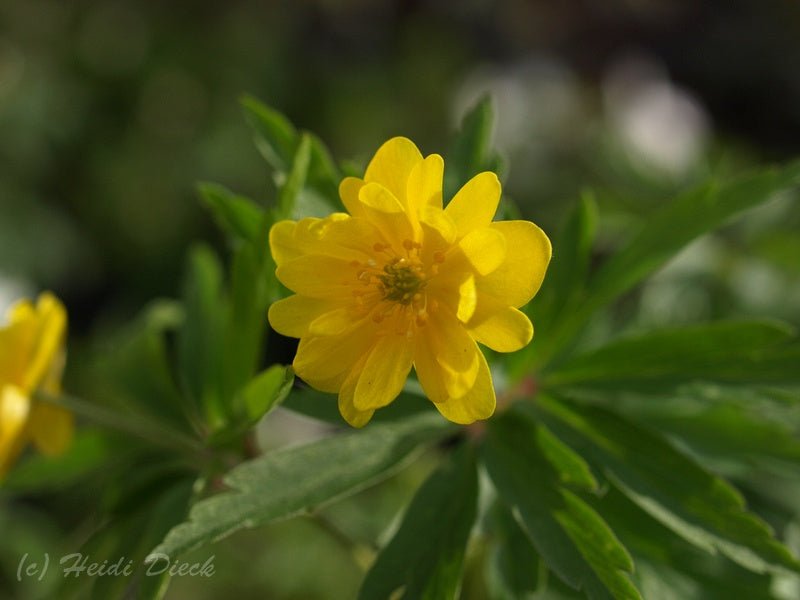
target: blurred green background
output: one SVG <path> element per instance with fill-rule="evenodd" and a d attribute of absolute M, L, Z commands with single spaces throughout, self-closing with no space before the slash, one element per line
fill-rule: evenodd
<path fill-rule="evenodd" d="M 390 135 L 407 134 L 427 153 L 445 150 L 447 136 L 466 107 L 485 90 L 493 93 L 499 117 L 495 142 L 511 161 L 505 190 L 528 215 L 550 230 L 583 186 L 597 186 L 605 213 L 642 214 L 675 189 L 712 171 L 737 169 L 752 161 L 777 160 L 800 153 L 800 5 L 793 1 L 688 3 L 666 0 L 550 3 L 546 2 L 433 1 L 179 2 L 12 0 L 0 4 L 0 301 L 43 287 L 55 289 L 71 307 L 72 331 L 82 336 L 104 317 L 127 317 L 153 295 L 176 295 L 187 244 L 194 238 L 218 239 L 210 219 L 197 204 L 194 186 L 198 180 L 215 181 L 265 202 L 271 199 L 270 181 L 239 110 L 238 98 L 247 91 L 282 111 L 298 126 L 318 133 L 338 158 L 366 159 Z"/>
<path fill-rule="evenodd" d="M 426 153 L 445 151 L 450 133 L 467 107 L 487 91 L 493 96 L 498 117 L 494 143 L 510 163 L 504 190 L 526 216 L 552 232 L 583 189 L 591 187 L 597 194 L 602 216 L 597 260 L 655 207 L 681 189 L 712 175 L 724 176 L 764 162 L 777 162 L 800 155 L 800 4 L 792 0 L 690 3 L 671 0 L 588 2 L 394 1 L 210 2 L 7 0 L 0 4 L 0 308 L 19 296 L 50 288 L 63 298 L 70 312 L 70 379 L 100 339 L 129 321 L 152 297 L 178 295 L 190 241 L 205 238 L 224 251 L 224 240 L 197 201 L 196 181 L 214 181 L 267 204 L 274 198 L 273 185 L 240 111 L 239 97 L 248 92 L 283 112 L 299 127 L 316 132 L 339 158 L 361 164 L 391 135 L 407 135 Z M 800 210 L 779 198 L 720 233 L 700 239 L 618 308 L 635 327 L 741 315 L 772 315 L 800 325 Z M 267 585 L 277 599 L 327 597 L 332 585 L 340 585 L 345 598 L 359 583 L 359 568 L 304 540 L 335 544 L 329 535 L 301 521 L 269 528 L 266 552 L 261 530 L 236 537 L 220 549 L 218 586 L 257 597 Z M 339 518 L 371 539 L 398 510 L 422 473 L 341 507 Z M 53 524 L 40 517 L 47 504 L 35 498 L 13 514 L 31 510 L 42 532 L 23 531 L 43 547 L 76 521 L 81 505 L 61 507 Z M 244 547 L 254 575 L 240 578 L 233 563 Z M 328 558 L 312 582 L 301 566 Z M 0 577 L 11 580 L 15 563 L 9 558 Z M 186 581 L 188 597 L 200 597 L 195 582 Z M 378 505 L 369 522 L 360 522 L 362 511 Z"/>

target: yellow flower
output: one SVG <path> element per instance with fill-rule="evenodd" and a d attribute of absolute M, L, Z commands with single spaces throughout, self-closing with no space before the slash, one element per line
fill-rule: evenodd
<path fill-rule="evenodd" d="M 6 327 L 0 328 L 0 478 L 5 474 L 29 441 L 33 441 L 40 451 L 48 455 L 55 455 L 64 451 L 71 441 L 73 430 L 72 414 L 59 407 L 37 402 L 31 397 L 38 390 L 58 395 L 65 356 L 64 343 L 66 324 L 66 312 L 60 301 L 50 293 L 42 293 L 35 306 L 29 301 L 20 301 L 9 310 Z"/>
<path fill-rule="evenodd" d="M 363 179 L 348 177 L 340 183 L 339 194 L 349 214 L 335 213 L 323 219 L 312 218 L 275 223 L 270 233 L 270 247 L 277 266 L 276 277 L 296 294 L 272 304 L 269 311 L 270 324 L 281 334 L 301 339 L 293 365 L 297 375 L 321 391 L 338 392 L 340 413 L 353 427 L 366 425 L 375 410 L 392 402 L 399 394 L 413 365 L 425 393 L 445 418 L 462 425 L 490 417 L 495 409 L 495 396 L 489 367 L 476 342 L 503 353 L 518 350 L 530 342 L 534 331 L 528 318 L 518 309 L 532 298 L 541 285 L 551 254 L 550 240 L 535 224 L 523 220 L 493 222 L 502 190 L 496 174 L 484 171 L 468 181 L 443 210 L 442 203 L 443 159 L 436 153 L 424 158 L 412 141 L 398 136 L 386 142 L 375 154 Z"/>

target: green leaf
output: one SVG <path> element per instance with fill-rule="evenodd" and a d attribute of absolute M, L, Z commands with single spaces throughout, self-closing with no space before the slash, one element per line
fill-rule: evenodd
<path fill-rule="evenodd" d="M 332 158 L 330 152 L 318 136 L 312 133 L 308 133 L 310 140 L 310 160 L 308 174 L 308 182 L 325 197 L 329 205 L 342 209 L 343 207 L 339 198 L 338 187 L 343 177 Z"/>
<path fill-rule="evenodd" d="M 248 422 L 253 425 L 266 414 L 285 399 L 291 390 L 294 380 L 294 373 L 290 366 L 273 365 L 256 376 L 241 392 L 241 401 L 244 406 Z"/>
<path fill-rule="evenodd" d="M 594 482 L 581 458 L 559 444 L 556 451 L 552 450 L 553 435 L 540 435 L 538 426 L 508 414 L 491 420 L 484 450 L 484 458 L 487 470 L 503 502 L 508 505 L 536 549 L 548 565 L 563 581 L 576 590 L 582 589 L 590 599 L 641 599 L 629 576 L 634 565 L 626 550 L 600 516 L 583 500 L 564 486 L 567 481 L 586 489 L 592 489 Z"/>
<path fill-rule="evenodd" d="M 782 168 L 764 170 L 721 183 L 715 182 L 698 187 L 678 197 L 647 220 L 636 235 L 605 263 L 589 281 L 586 294 L 579 306 L 550 336 L 547 349 L 540 348 L 540 354 L 551 356 L 574 339 L 583 329 L 585 322 L 597 311 L 633 287 L 665 263 L 687 244 L 699 236 L 719 227 L 744 210 L 754 207 L 774 197 L 777 193 L 797 187 L 800 183 L 800 163 L 796 162 Z"/>
<path fill-rule="evenodd" d="M 330 153 L 321 140 L 315 134 L 304 132 L 301 135 L 285 116 L 250 96 L 245 96 L 242 100 L 246 118 L 255 132 L 256 146 L 277 175 L 276 181 L 284 182 L 284 176 L 292 170 L 303 136 L 309 137 L 310 142 L 307 175 L 307 184 L 315 190 L 315 195 L 322 198 L 328 207 L 340 208 L 341 204 L 338 195 L 338 186 L 342 176 L 331 157 Z"/>
<path fill-rule="evenodd" d="M 635 285 L 663 264 L 693 239 L 722 225 L 732 217 L 772 198 L 776 193 L 800 186 L 800 163 L 794 163 L 786 167 L 766 170 L 736 178 L 728 182 L 707 184 L 682 195 L 646 221 L 639 233 L 607 262 L 592 279 L 589 292 L 593 304 L 603 304 L 612 300 Z"/>
<path fill-rule="evenodd" d="M 187 403 L 177 388 L 171 370 L 165 340 L 165 334 L 180 327 L 185 320 L 183 310 L 178 303 L 167 301 L 156 301 L 145 308 L 140 316 L 107 344 L 93 363 L 91 369 L 92 397 L 103 403 L 124 411 L 148 413 L 180 429 L 187 430 L 187 419 L 192 422 L 197 419 L 197 406 Z"/>
<path fill-rule="evenodd" d="M 277 171 L 287 173 L 293 160 L 297 144 L 298 134 L 295 128 L 287 118 L 276 110 L 270 108 L 251 96 L 244 96 L 240 101 L 245 110 L 245 115 L 256 135 L 256 146 L 270 165 Z"/>
<path fill-rule="evenodd" d="M 477 103 L 463 118 L 460 129 L 453 142 L 450 151 L 447 156 L 444 184 L 444 196 L 446 201 L 452 198 L 459 189 L 472 177 L 482 171 L 491 169 L 495 162 L 491 148 L 491 140 L 494 123 L 494 113 L 490 96 L 484 95 Z"/>
<path fill-rule="evenodd" d="M 592 247 L 594 242 L 598 216 L 597 207 L 593 194 L 587 191 L 583 193 L 554 242 L 553 254 L 556 258 L 548 268 L 547 276 L 542 288 L 528 307 L 528 314 L 536 316 L 537 335 L 541 335 L 548 329 L 565 313 L 569 313 L 581 299 L 587 282 Z M 535 345 L 530 347 L 535 350 Z"/>
<path fill-rule="evenodd" d="M 173 473 L 169 479 L 162 479 L 158 486 L 138 495 L 138 501 L 130 503 L 126 512 L 109 516 L 107 523 L 95 533 L 79 551 L 91 562 L 113 564 L 121 560 L 121 568 L 130 563 L 131 575 L 96 577 L 63 578 L 64 588 L 58 597 L 105 598 L 161 598 L 167 584 L 165 575 L 148 574 L 148 567 L 144 561 L 153 545 L 164 536 L 171 527 L 185 517 L 192 492 L 194 481 L 190 476 Z"/>
<path fill-rule="evenodd" d="M 284 218 L 288 218 L 293 215 L 295 205 L 305 185 L 308 172 L 311 154 L 311 139 L 308 134 L 304 133 L 301 137 L 297 150 L 293 158 L 291 169 L 286 180 L 280 188 L 277 208 L 276 221 Z"/>
<path fill-rule="evenodd" d="M 442 600 L 456 598 L 460 587 L 466 546 L 476 515 L 478 484 L 475 460 L 471 448 L 462 445 L 448 461 L 431 475 L 418 491 L 405 513 L 400 527 L 390 542 L 380 553 L 365 579 L 359 594 L 359 600 L 381 600 L 391 597 L 401 597 L 407 600 L 418 599 Z M 401 596 L 394 595 L 397 590 L 402 590 Z"/>
<path fill-rule="evenodd" d="M 774 321 L 761 320 L 757 321 L 725 321 L 654 331 L 614 341 L 596 350 L 574 358 L 545 377 L 545 386 L 574 386 L 609 387 L 616 391 L 627 389 L 654 389 L 662 392 L 666 386 L 674 386 L 697 380 L 728 382 L 769 383 L 800 383 L 800 346 L 790 325 Z"/>
<path fill-rule="evenodd" d="M 728 600 L 732 598 L 762 599 L 766 600 L 776 598 L 769 591 L 772 579 L 769 575 L 757 574 L 748 571 L 721 555 L 711 555 L 691 545 L 644 512 L 617 489 L 612 486 L 595 505 L 633 554 L 636 561 L 636 578 L 646 598 L 657 598 L 665 600 Z"/>
<path fill-rule="evenodd" d="M 177 337 L 177 356 L 180 379 L 188 396 L 199 406 L 203 408 L 208 419 L 214 424 L 225 421 L 226 408 L 221 397 L 222 374 L 221 369 L 221 354 L 223 346 L 223 335 L 222 331 L 225 308 L 223 292 L 223 269 L 216 255 L 208 248 L 202 245 L 194 247 L 189 258 L 189 267 L 183 293 L 186 317 Z"/>
<path fill-rule="evenodd" d="M 226 304 L 224 329 L 226 350 L 222 356 L 222 378 L 221 391 L 223 398 L 231 400 L 253 376 L 260 363 L 266 327 L 265 315 L 272 295 L 276 292 L 274 279 L 269 271 L 275 270 L 267 253 L 267 243 L 259 232 L 258 241 L 244 244 L 235 251 L 230 269 L 231 277 L 229 300 Z M 270 222 L 265 214 L 264 221 Z M 267 225 L 263 222 L 261 228 Z"/>
<path fill-rule="evenodd" d="M 549 397 L 539 395 L 534 409 L 527 404 L 519 411 L 530 419 L 541 418 L 563 439 L 602 468 L 605 475 L 637 505 L 688 541 L 709 552 L 720 551 L 743 566 L 757 572 L 779 567 L 800 571 L 800 564 L 780 542 L 775 539 L 768 525 L 746 509 L 743 498 L 736 489 L 704 469 L 688 457 L 678 451 L 663 438 L 603 409 L 592 407 L 568 406 Z"/>
<path fill-rule="evenodd" d="M 18 492 L 29 491 L 59 490 L 83 480 L 100 468 L 107 467 L 115 452 L 114 440 L 101 431 L 85 429 L 77 433 L 70 447 L 64 454 L 57 456 L 32 455 L 14 467 L 1 485 L 6 489 Z"/>
<path fill-rule="evenodd" d="M 515 600 L 531 597 L 540 587 L 544 587 L 546 579 L 541 557 L 536 551 L 510 511 L 498 503 L 491 512 L 491 534 L 495 543 L 488 560 L 487 584 L 491 597 L 497 600 Z"/>
<path fill-rule="evenodd" d="M 339 426 L 346 424 L 338 411 L 337 395 L 322 392 L 306 387 L 293 390 L 283 404 L 283 407 L 303 415 Z M 419 395 L 406 392 L 403 392 L 389 405 L 376 412 L 371 423 L 393 422 L 424 412 L 431 412 L 435 410 L 428 399 Z"/>
<path fill-rule="evenodd" d="M 230 238 L 237 241 L 256 241 L 261 221 L 264 211 L 258 204 L 248 198 L 237 195 L 220 185 L 209 183 L 202 183 L 197 186 L 203 202 L 212 214 L 221 230 Z"/>
<path fill-rule="evenodd" d="M 800 474 L 800 416 L 795 406 L 786 406 L 770 397 L 766 390 L 750 387 L 697 384 L 682 387 L 677 395 L 654 402 L 652 398 L 635 395 L 626 397 L 619 407 L 619 412 L 630 415 L 650 427 L 680 440 L 706 459 L 715 458 L 735 476 L 756 469 L 772 473 L 792 472 Z"/>
<path fill-rule="evenodd" d="M 187 551 L 223 538 L 240 529 L 255 527 L 276 520 L 290 517 L 360 490 L 388 476 L 405 463 L 419 446 L 444 436 L 452 429 L 439 415 L 421 415 L 393 424 L 371 426 L 366 430 L 334 436 L 306 445 L 275 451 L 241 465 L 227 475 L 223 481 L 232 490 L 199 502 L 191 511 L 189 521 L 173 529 L 155 551 L 175 557 Z"/>

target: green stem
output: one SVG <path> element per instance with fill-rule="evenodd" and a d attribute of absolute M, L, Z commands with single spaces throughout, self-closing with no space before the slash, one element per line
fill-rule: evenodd
<path fill-rule="evenodd" d="M 139 414 L 134 414 L 125 415 L 107 407 L 65 394 L 54 396 L 40 391 L 35 394 L 35 400 L 64 408 L 101 426 L 121 432 L 141 439 L 152 444 L 195 456 L 204 455 L 207 451 L 200 442 L 187 435 L 164 426 L 160 423 Z"/>

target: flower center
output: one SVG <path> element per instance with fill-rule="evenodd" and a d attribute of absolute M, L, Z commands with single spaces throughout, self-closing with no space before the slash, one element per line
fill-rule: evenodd
<path fill-rule="evenodd" d="M 395 258 L 384 266 L 382 274 L 377 276 L 384 299 L 406 305 L 410 305 L 416 296 L 426 285 L 423 268 L 420 263 L 413 263 L 405 258 Z"/>
<path fill-rule="evenodd" d="M 437 309 L 438 303 L 428 296 L 426 288 L 431 277 L 436 275 L 445 258 L 441 252 L 434 253 L 431 264 L 426 267 L 421 256 L 421 243 L 404 239 L 400 253 L 391 246 L 383 243 L 375 243 L 373 247 L 374 257 L 364 262 L 354 261 L 352 266 L 357 268 L 357 278 L 360 289 L 353 290 L 356 308 L 363 314 L 370 313 L 374 323 L 390 322 L 394 324 L 398 333 L 411 338 L 418 327 L 424 326 L 428 319 L 429 314 Z"/>

